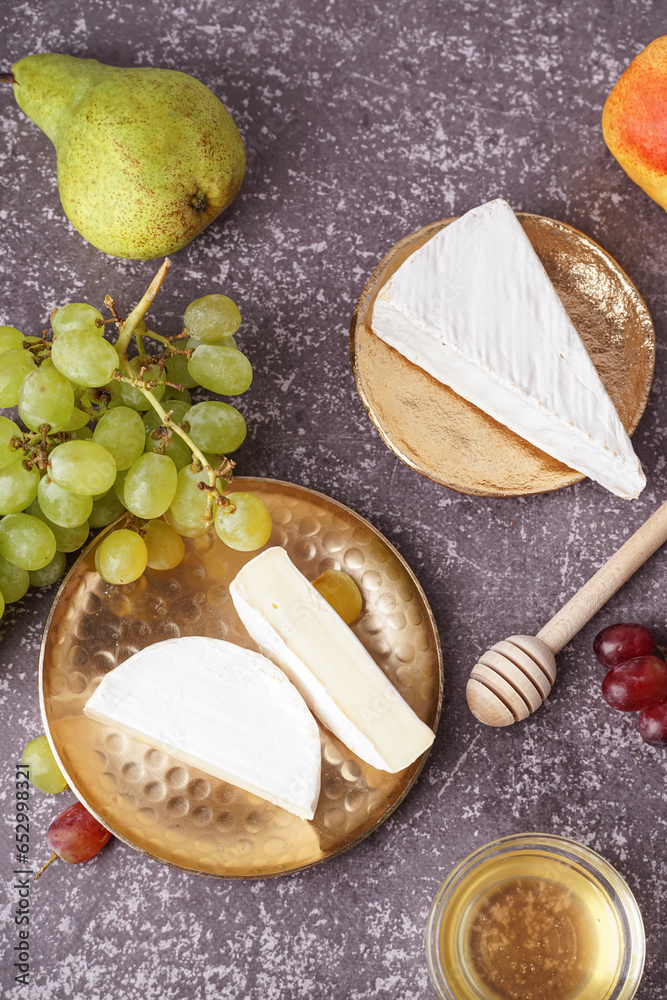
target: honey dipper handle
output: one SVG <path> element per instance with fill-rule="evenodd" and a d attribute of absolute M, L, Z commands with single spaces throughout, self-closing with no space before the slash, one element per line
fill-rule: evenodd
<path fill-rule="evenodd" d="M 610 598 L 667 539 L 667 502 L 665 502 L 621 547 L 541 630 L 537 636 L 555 653 L 560 651 L 603 606 Z"/>

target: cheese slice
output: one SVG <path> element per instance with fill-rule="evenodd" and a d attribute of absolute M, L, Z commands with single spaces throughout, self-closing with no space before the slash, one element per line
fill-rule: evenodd
<path fill-rule="evenodd" d="M 398 268 L 377 296 L 372 313 L 372 329 L 376 335 L 407 358 L 535 446 L 622 497 L 636 498 L 646 484 L 641 466 L 615 408 L 581 340 L 522 227 L 508 203 L 499 198 L 469 212 L 433 236 Z"/>
<path fill-rule="evenodd" d="M 304 819 L 313 819 L 320 791 L 321 752 L 318 726 L 301 696 L 282 671 L 262 655 L 221 640 L 195 636 L 161 641 L 140 651 L 107 674 L 84 707 L 85 715 L 122 731 L 212 775 L 266 799 Z"/>
<path fill-rule="evenodd" d="M 410 708 L 349 627 L 299 571 L 282 548 L 273 547 L 256 556 L 240 570 L 230 586 L 230 593 L 239 616 L 260 649 L 286 672 L 319 720 L 361 759 L 382 770 L 396 772 L 405 768 L 429 748 L 435 734 Z"/>

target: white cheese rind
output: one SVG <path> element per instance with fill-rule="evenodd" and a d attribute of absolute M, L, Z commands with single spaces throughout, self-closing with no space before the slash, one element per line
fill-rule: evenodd
<path fill-rule="evenodd" d="M 429 748 L 435 734 L 410 708 L 352 631 L 293 564 L 283 548 L 275 547 L 261 553 L 242 568 L 230 586 L 230 592 L 237 611 L 249 633 L 263 652 L 283 668 L 321 722 L 360 758 L 377 768 L 391 772 L 403 770 Z"/>
<path fill-rule="evenodd" d="M 154 644 L 138 652 L 106 675 L 83 709 L 87 716 L 126 732 L 198 768 L 257 795 L 305 819 L 313 818 L 320 792 L 321 752 L 318 726 L 298 691 L 275 665 L 260 654 L 224 641 L 202 637 L 183 637 Z"/>
<path fill-rule="evenodd" d="M 437 233 L 402 264 L 379 293 L 373 308 L 372 328 L 376 335 L 424 370 L 537 447 L 620 496 L 636 498 L 645 485 L 645 477 L 620 418 L 542 264 L 510 206 L 500 198 L 471 211 Z"/>

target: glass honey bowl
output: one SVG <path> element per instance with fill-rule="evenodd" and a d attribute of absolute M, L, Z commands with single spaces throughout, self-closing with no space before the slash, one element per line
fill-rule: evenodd
<path fill-rule="evenodd" d="M 433 985 L 441 1000 L 630 1000 L 634 997 L 644 969 L 645 941 L 641 912 L 626 882 L 600 855 L 576 842 L 556 835 L 530 833 L 509 836 L 484 845 L 462 861 L 442 885 L 431 907 L 426 932 L 427 963 Z"/>

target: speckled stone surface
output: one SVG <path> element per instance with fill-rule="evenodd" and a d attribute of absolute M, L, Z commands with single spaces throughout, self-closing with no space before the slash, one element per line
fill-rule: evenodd
<path fill-rule="evenodd" d="M 600 851 L 629 880 L 645 918 L 648 954 L 639 1000 L 664 1000 L 667 980 L 667 756 L 641 744 L 633 718 L 611 713 L 602 701 L 590 644 L 599 627 L 619 619 L 641 620 L 667 642 L 664 599 L 667 553 L 658 554 L 561 655 L 556 690 L 538 715 L 506 731 L 485 730 L 468 714 L 464 682 L 478 652 L 509 633 L 536 630 L 667 495 L 665 468 L 665 214 L 625 175 L 606 149 L 600 130 L 601 104 L 628 61 L 665 28 L 659 7 L 637 0 L 555 3 L 546 0 L 401 0 L 393 4 L 280 0 L 259 4 L 193 2 L 181 5 L 37 0 L 0 5 L 0 70 L 29 52 L 57 50 L 114 63 L 174 67 L 196 75 L 217 93 L 235 116 L 250 150 L 250 167 L 241 194 L 227 214 L 178 255 L 154 313 L 165 333 L 176 333 L 184 305 L 207 291 L 223 290 L 237 300 L 244 316 L 243 343 L 257 374 L 242 405 L 251 430 L 239 457 L 240 470 L 313 486 L 361 512 L 391 539 L 415 570 L 432 604 L 443 642 L 447 680 L 443 718 L 431 758 L 417 786 L 395 815 L 353 852 L 301 875 L 246 884 L 207 880 L 166 868 L 117 843 L 80 868 L 54 865 L 31 891 L 30 986 L 14 984 L 14 765 L 26 741 L 41 730 L 36 679 L 40 634 L 53 594 L 41 591 L 7 609 L 0 634 L 2 880 L 0 993 L 9 1000 L 137 1000 L 255 1000 L 431 996 L 422 940 L 430 900 L 453 865 L 476 846 L 512 831 L 539 830 L 569 835 Z M 559 218 L 593 236 L 627 269 L 653 312 L 658 342 L 655 386 L 635 440 L 649 483 L 640 501 L 625 503 L 588 481 L 559 493 L 517 500 L 476 500 L 445 491 L 406 468 L 382 445 L 356 394 L 347 354 L 348 321 L 366 278 L 379 259 L 404 233 L 500 194 L 518 208 Z M 109 291 L 123 308 L 140 297 L 154 265 L 107 258 L 73 232 L 58 203 L 54 153 L 47 139 L 18 111 L 8 88 L 0 93 L 0 321 L 37 332 L 55 306 L 71 299 L 99 303 Z M 33 858 L 46 858 L 44 835 L 51 818 L 74 798 L 68 791 L 56 799 L 35 792 L 30 799 Z"/>

